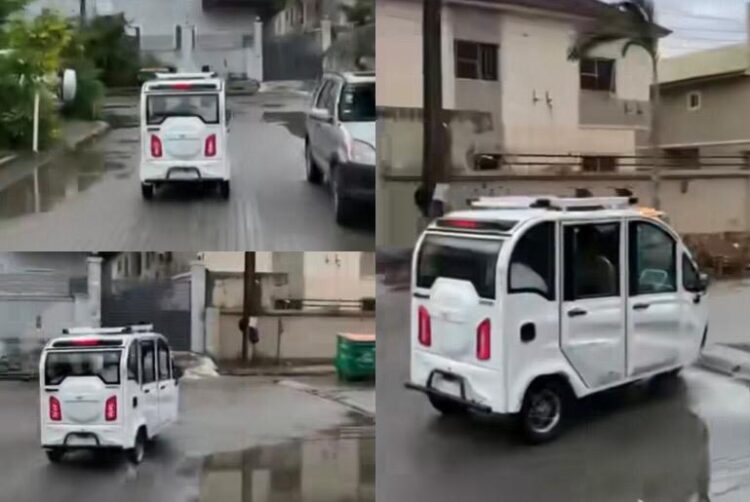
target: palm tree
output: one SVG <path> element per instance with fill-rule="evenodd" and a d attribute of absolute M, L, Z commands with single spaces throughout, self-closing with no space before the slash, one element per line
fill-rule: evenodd
<path fill-rule="evenodd" d="M 651 119 L 649 140 L 652 162 L 653 204 L 656 209 L 660 208 L 661 156 L 659 148 L 660 143 L 659 132 L 659 109 L 660 101 L 658 69 L 659 54 L 658 47 L 660 38 L 671 32 L 657 25 L 653 0 L 624 0 L 603 9 L 600 16 L 586 23 L 578 30 L 575 40 L 568 53 L 569 60 L 577 61 L 588 56 L 593 50 L 602 45 L 623 41 L 622 57 L 625 57 L 631 48 L 639 48 L 645 51 L 650 57 L 652 65 L 652 82 L 650 90 L 651 106 Z"/>

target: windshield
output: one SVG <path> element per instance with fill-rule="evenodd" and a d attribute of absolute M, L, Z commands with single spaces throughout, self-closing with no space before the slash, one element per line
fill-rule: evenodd
<path fill-rule="evenodd" d="M 178 94 L 176 95 L 152 95 L 147 97 L 146 110 L 148 125 L 154 125 L 161 124 L 167 117 L 199 117 L 204 123 L 211 124 L 217 124 L 219 121 L 219 96 L 216 94 Z"/>
<path fill-rule="evenodd" d="M 423 241 L 419 252 L 416 283 L 419 288 L 431 288 L 436 279 L 440 277 L 468 281 L 472 283 L 480 297 L 492 299 L 496 296 L 495 292 L 496 268 L 499 252 L 503 244 L 502 240 L 494 240 L 428 234 Z"/>
<path fill-rule="evenodd" d="M 345 86 L 342 92 L 339 107 L 340 120 L 344 122 L 367 122 L 376 120 L 375 93 L 375 83 L 369 83 L 367 84 L 350 84 Z"/>
<path fill-rule="evenodd" d="M 105 384 L 120 384 L 119 364 L 121 351 L 79 351 L 51 352 L 47 354 L 45 365 L 45 385 L 59 385 L 66 377 L 98 376 Z"/>

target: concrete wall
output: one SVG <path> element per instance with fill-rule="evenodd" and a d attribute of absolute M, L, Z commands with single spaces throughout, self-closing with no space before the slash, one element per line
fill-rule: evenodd
<path fill-rule="evenodd" d="M 285 361 L 309 361 L 332 360 L 335 355 L 337 332 L 375 333 L 375 316 L 334 316 L 286 315 L 284 316 L 267 316 L 256 319 L 260 341 L 254 348 L 254 358 L 274 361 L 278 358 Z M 238 327 L 238 323 L 241 316 L 240 312 L 232 313 L 222 312 L 218 324 L 214 321 L 210 327 L 212 331 L 207 335 L 210 340 L 219 339 L 216 359 L 231 361 L 241 358 L 242 339 Z M 215 329 L 219 329 L 217 337 Z"/>
<path fill-rule="evenodd" d="M 222 74 L 230 72 L 247 73 L 250 78 L 262 80 L 262 44 L 260 40 L 262 29 L 256 22 L 257 13 L 253 8 L 226 8 L 204 11 L 201 0 L 89 0 L 88 11 L 90 15 L 104 15 L 123 12 L 132 25 L 140 28 L 142 49 L 157 56 L 161 61 L 189 69 L 197 69 L 206 64 Z M 37 14 L 44 8 L 53 8 L 68 16 L 79 16 L 79 0 L 36 0 L 26 9 L 31 16 Z M 175 28 L 179 24 L 182 28 L 182 51 L 176 51 Z M 195 28 L 196 48 L 192 46 L 192 28 Z"/>
<path fill-rule="evenodd" d="M 750 171 L 715 172 L 673 172 L 665 173 L 661 191 L 662 204 L 675 228 L 681 233 L 718 233 L 732 231 L 750 231 Z M 453 182 L 448 196 L 455 209 L 465 208 L 467 199 L 483 195 L 512 195 L 545 194 L 571 195 L 575 187 L 588 188 L 595 194 L 612 195 L 612 187 L 626 187 L 632 190 L 644 204 L 649 204 L 652 199 L 652 183 L 647 175 L 593 176 L 576 175 L 565 177 L 525 176 L 487 177 L 485 181 Z M 413 203 L 413 194 L 419 183 L 416 179 L 411 181 L 385 180 L 381 182 L 378 204 L 378 246 L 405 247 L 413 246 L 422 227 L 421 219 Z"/>
<path fill-rule="evenodd" d="M 662 146 L 704 147 L 712 146 L 737 147 L 737 151 L 750 149 L 747 144 L 750 140 L 750 77 L 737 77 L 729 79 L 709 81 L 664 88 L 661 91 L 661 117 L 662 125 L 660 131 Z M 701 107 L 697 110 L 688 110 L 688 94 L 695 91 L 701 92 Z"/>

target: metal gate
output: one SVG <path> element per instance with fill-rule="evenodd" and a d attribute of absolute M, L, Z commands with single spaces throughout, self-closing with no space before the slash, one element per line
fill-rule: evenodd
<path fill-rule="evenodd" d="M 138 280 L 129 279 L 121 280 L 104 280 L 102 286 L 102 303 L 101 318 L 103 327 L 121 326 L 142 323 L 154 323 L 155 331 L 167 337 L 172 348 L 176 350 L 190 350 L 191 331 L 190 274 L 183 274 L 170 279 Z"/>
<path fill-rule="evenodd" d="M 268 34 L 264 35 L 263 50 L 263 75 L 265 81 L 294 80 L 316 80 L 322 74 L 322 64 L 323 56 L 320 30 L 308 32 L 294 33 L 278 36 Z"/>

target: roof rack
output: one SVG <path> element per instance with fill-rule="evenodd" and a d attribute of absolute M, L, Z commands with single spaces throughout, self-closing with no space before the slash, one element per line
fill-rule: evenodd
<path fill-rule="evenodd" d="M 187 73 L 156 73 L 155 75 L 156 79 L 161 80 L 185 80 L 208 79 L 215 78 L 219 75 L 215 72 L 193 72 Z"/>
<path fill-rule="evenodd" d="M 117 335 L 138 333 L 151 332 L 154 328 L 153 324 L 139 324 L 137 325 L 133 325 L 121 327 L 93 328 L 95 327 L 79 327 L 63 329 L 63 334 L 70 335 L 89 335 L 93 334 L 100 335 Z"/>
<path fill-rule="evenodd" d="M 505 196 L 503 197 L 481 197 L 471 202 L 471 207 L 477 209 L 545 209 L 561 211 L 586 211 L 614 209 L 627 209 L 638 202 L 637 197 L 581 197 L 583 198 L 548 196 Z"/>

